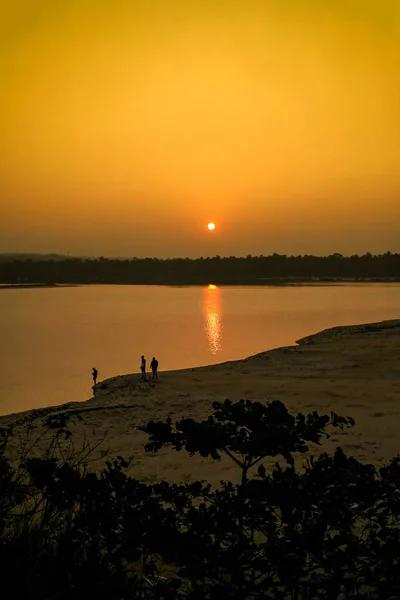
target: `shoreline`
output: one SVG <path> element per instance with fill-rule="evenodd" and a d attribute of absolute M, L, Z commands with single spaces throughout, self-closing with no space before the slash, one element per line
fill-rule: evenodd
<path fill-rule="evenodd" d="M 338 445 L 360 461 L 382 464 L 399 453 L 400 446 L 397 442 L 400 425 L 400 319 L 330 328 L 297 340 L 296 345 L 277 348 L 242 359 L 204 367 L 160 372 L 158 382 L 142 382 L 138 374 L 119 375 L 98 383 L 95 396 L 85 401 L 0 416 L 0 427 L 20 420 L 10 444 L 10 457 L 18 455 L 18 444 L 26 429 L 24 423 L 32 416 L 37 417 L 29 435 L 38 435 L 43 431 L 42 422 L 48 414 L 77 416 L 82 419 L 70 427 L 76 447 L 86 440 L 93 445 L 106 434 L 105 444 L 110 455 L 131 458 L 130 473 L 143 481 L 188 481 L 206 478 L 212 482 L 236 477 L 234 471 L 226 462 L 187 456 L 167 449 L 155 454 L 146 454 L 143 447 L 148 437 L 133 428 L 152 419 L 163 420 L 169 415 L 175 420 L 185 416 L 203 420 L 210 414 L 212 401 L 247 399 L 264 402 L 277 399 L 285 403 L 290 411 L 308 413 L 316 410 L 322 414 L 334 411 L 343 416 L 353 416 L 357 425 L 349 431 L 334 430 L 331 439 L 311 452 L 331 451 Z M 44 439 L 37 447 L 38 451 L 44 448 Z"/>
<path fill-rule="evenodd" d="M 14 283 L 0 282 L 0 290 L 18 289 L 63 288 L 89 286 L 140 286 L 183 287 L 204 287 L 210 285 L 210 283 L 219 287 L 267 287 L 271 286 L 292 287 L 303 287 L 321 286 L 355 284 L 400 284 L 400 278 L 328 278 L 274 278 L 225 282 L 216 280 L 212 282 L 208 281 L 196 282 L 178 282 L 174 281 L 168 282 L 164 281 L 156 282 L 104 282 L 42 283 L 38 282 L 30 283 Z"/>
<path fill-rule="evenodd" d="M 5 289 L 5 290 L 10 289 L 26 289 L 49 288 L 58 288 L 75 287 L 79 287 L 81 284 L 65 283 L 35 283 L 13 284 L 4 284 L 0 283 L 0 290 Z"/>

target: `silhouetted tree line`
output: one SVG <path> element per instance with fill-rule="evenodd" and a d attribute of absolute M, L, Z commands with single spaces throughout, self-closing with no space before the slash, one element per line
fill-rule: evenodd
<path fill-rule="evenodd" d="M 164 259 L 154 258 L 110 259 L 102 257 L 94 259 L 73 258 L 61 260 L 17 260 L 0 263 L 0 282 L 5 283 L 57 283 L 142 284 L 261 284 L 292 279 L 308 281 L 314 279 L 400 279 L 400 254 L 388 252 L 378 255 L 369 254 L 346 256 L 337 253 L 327 256 L 300 255 L 292 256 L 275 254 L 267 256 L 223 257 L 217 256 L 197 259 L 183 258 Z"/>

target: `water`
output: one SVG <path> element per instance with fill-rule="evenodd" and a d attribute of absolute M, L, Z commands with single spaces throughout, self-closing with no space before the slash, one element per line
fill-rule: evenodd
<path fill-rule="evenodd" d="M 4 414 L 68 402 L 88 399 L 92 394 L 91 368 L 98 368 L 100 380 L 119 374 L 139 372 L 141 354 L 145 354 L 149 364 L 153 355 L 159 359 L 159 371 L 211 364 L 241 358 L 279 346 L 293 344 L 299 338 L 331 326 L 369 322 L 400 317 L 400 284 L 359 284 L 276 287 L 224 287 L 100 286 L 7 290 L 0 290 L 0 413 Z"/>

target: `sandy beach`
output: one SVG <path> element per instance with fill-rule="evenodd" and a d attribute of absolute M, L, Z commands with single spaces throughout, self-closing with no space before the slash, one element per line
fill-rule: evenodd
<path fill-rule="evenodd" d="M 8 448 L 11 460 L 20 454 L 21 442 L 26 436 L 26 420 L 35 413 L 38 417 L 29 434 L 31 441 L 41 434 L 43 421 L 49 413 L 78 415 L 83 419 L 70 427 L 75 447 L 79 448 L 85 440 L 92 444 L 105 437 L 102 447 L 107 449 L 109 458 L 119 455 L 131 460 L 128 472 L 142 481 L 151 482 L 165 480 L 178 482 L 202 479 L 217 483 L 222 479 L 237 480 L 236 467 L 228 460 L 215 461 L 198 457 L 191 458 L 185 453 L 166 449 L 154 454 L 143 451 L 147 436 L 134 428 L 152 419 L 191 417 L 199 420 L 210 414 L 212 401 L 248 399 L 263 402 L 279 400 L 285 403 L 292 412 L 335 412 L 344 416 L 351 416 L 357 421 L 354 428 L 341 431 L 337 429 L 332 430 L 332 437 L 319 448 L 309 449 L 313 453 L 331 451 L 338 446 L 361 461 L 380 465 L 400 453 L 400 319 L 371 324 L 332 328 L 298 340 L 297 345 L 279 348 L 240 360 L 207 367 L 159 373 L 159 380 L 143 382 L 138 374 L 128 374 L 97 383 L 96 396 L 84 402 L 72 403 L 52 408 L 0 417 L 0 426 L 4 427 L 18 420 L 22 421 L 15 429 Z M 39 455 L 48 442 L 44 436 L 35 447 Z M 92 468 L 100 467 L 105 458 L 92 464 Z"/>

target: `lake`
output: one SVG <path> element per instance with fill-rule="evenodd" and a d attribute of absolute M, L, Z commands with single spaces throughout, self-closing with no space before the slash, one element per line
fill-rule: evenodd
<path fill-rule="evenodd" d="M 92 395 L 91 368 L 97 367 L 100 380 L 120 374 L 139 373 L 140 357 L 144 353 L 149 364 L 153 355 L 158 359 L 160 371 L 212 364 L 244 357 L 280 346 L 294 344 L 297 339 L 331 326 L 371 322 L 400 317 L 400 283 L 360 283 L 319 285 L 247 287 L 242 286 L 222 287 L 187 287 L 94 285 L 71 287 L 0 290 L 0 414 L 4 414 L 87 399 Z"/>

